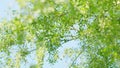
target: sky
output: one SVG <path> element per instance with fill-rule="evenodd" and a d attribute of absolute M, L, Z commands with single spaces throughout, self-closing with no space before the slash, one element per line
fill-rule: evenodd
<path fill-rule="evenodd" d="M 8 21 L 14 18 L 16 15 L 14 15 L 14 11 L 18 11 L 19 14 L 20 9 L 18 3 L 14 0 L 0 0 L 0 22 L 5 20 L 9 20 Z M 53 65 L 49 64 L 46 60 L 48 56 L 46 54 L 45 61 L 43 67 L 44 68 L 68 68 L 69 65 L 67 65 L 71 63 L 71 59 L 67 57 L 63 58 L 62 60 L 58 60 L 57 63 L 56 63 Z M 77 48 L 79 43 L 79 40 L 73 40 L 64 44 L 58 49 L 59 53 L 59 56 L 62 57 L 65 49 L 68 48 Z M 25 66 L 23 62 L 21 65 L 21 68 L 29 68 L 30 64 L 33 64 L 37 62 L 34 60 L 35 56 L 34 57 L 35 53 L 34 51 L 32 54 L 31 52 L 31 54 L 27 56 L 27 58 L 28 62 Z M 10 52 L 14 53 L 15 51 L 16 48 L 17 50 L 17 47 L 13 47 L 12 51 Z M 72 31 L 73 34 L 76 34 L 74 33 L 76 32 Z M 10 56 L 14 58 L 13 55 L 13 54 Z M 3 59 L 2 61 L 4 62 Z"/>
<path fill-rule="evenodd" d="M 14 15 L 14 13 L 17 9 L 18 12 L 20 9 L 17 2 L 14 0 L 0 0 L 0 21 L 6 20 L 10 20 L 17 15 Z"/>

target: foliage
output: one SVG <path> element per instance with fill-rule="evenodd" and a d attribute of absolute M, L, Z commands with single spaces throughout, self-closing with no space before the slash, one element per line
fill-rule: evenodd
<path fill-rule="evenodd" d="M 120 67 L 117 63 L 119 63 L 120 61 L 120 10 L 120 1 L 118 0 L 18 0 L 18 2 L 24 12 L 22 13 L 17 17 L 13 20 L 9 22 L 10 23 L 4 22 L 0 23 L 0 51 L 2 51 L 6 53 L 9 53 L 9 48 L 14 45 L 18 45 L 18 47 L 20 47 L 27 42 L 31 43 L 31 42 L 35 43 L 38 63 L 36 67 L 42 67 L 45 52 L 48 52 L 50 56 L 55 56 L 57 52 L 57 50 L 62 44 L 71 40 L 78 39 L 83 43 L 81 50 L 84 50 L 81 52 L 86 54 L 87 60 L 86 58 L 87 63 L 83 64 L 83 65 L 75 63 L 76 59 L 72 65 L 70 66 L 74 68 L 78 68 L 80 66 L 90 68 L 107 68 L 111 67 L 115 68 Z M 25 51 L 20 51 L 21 55 L 24 52 L 27 56 L 29 51 L 23 52 Z M 71 34 L 71 30 L 76 31 L 76 35 Z M 77 58 L 82 54 L 80 54 L 75 58 Z M 70 50 L 72 49 L 68 49 L 68 51 Z M 78 54 L 78 53 L 79 52 L 75 53 Z M 68 54 L 71 55 L 73 55 L 72 54 Z M 20 55 L 17 56 L 20 57 Z M 51 57 L 49 58 L 52 59 Z M 71 50 L 74 51 L 72 53 L 75 51 Z"/>

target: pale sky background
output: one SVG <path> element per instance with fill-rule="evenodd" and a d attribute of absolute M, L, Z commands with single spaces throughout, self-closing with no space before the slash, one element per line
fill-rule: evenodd
<path fill-rule="evenodd" d="M 6 20 L 10 20 L 16 15 L 13 15 L 15 10 L 20 10 L 20 9 L 17 2 L 14 0 L 0 0 L 0 21 L 4 20 L 8 19 Z"/>
<path fill-rule="evenodd" d="M 8 20 L 10 20 L 16 16 L 17 15 L 13 15 L 13 11 L 16 11 L 16 9 L 19 13 L 20 9 L 17 2 L 14 0 L 0 0 L 0 21 L 2 23 L 1 21 Z M 44 63 L 43 68 L 68 68 L 68 64 L 70 64 L 72 62 L 70 58 L 66 57 L 61 60 L 58 60 L 54 65 L 50 65 L 47 61 Z M 62 57 L 63 55 L 64 50 L 67 48 L 78 48 L 79 44 L 79 40 L 74 40 L 69 42 L 68 42 L 64 44 L 58 49 L 59 53 L 59 56 Z M 32 64 L 36 63 L 36 61 L 34 59 L 35 55 L 34 57 L 35 52 L 32 52 L 31 54 L 27 56 L 28 63 L 26 64 L 22 63 L 21 68 L 29 68 L 29 65 Z M 17 47 L 13 47 L 13 49 L 11 49 L 11 51 L 13 54 L 12 53 L 11 57 L 14 58 L 14 53 L 16 49 L 17 49 Z M 0 61 L 4 62 L 4 60 L 0 58 Z M 3 65 L 0 64 L 0 68 L 3 68 L 1 66 Z M 74 32 L 73 30 L 73 34 L 76 34 Z M 46 60 L 47 56 L 47 54 L 45 58 Z"/>

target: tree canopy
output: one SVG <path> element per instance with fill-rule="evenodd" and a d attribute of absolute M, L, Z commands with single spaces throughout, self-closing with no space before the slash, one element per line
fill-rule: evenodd
<path fill-rule="evenodd" d="M 16 58 L 15 62 L 8 57 L 6 64 L 7 66 L 11 66 L 8 68 L 20 68 L 20 63 L 22 59 L 23 59 L 29 54 L 33 51 L 36 51 L 36 58 L 38 63 L 32 68 L 42 68 L 42 66 L 44 61 L 45 53 L 48 52 L 49 56 L 50 63 L 55 63 L 55 61 L 60 58 L 58 56 L 56 59 L 57 51 L 57 50 L 62 44 L 72 40 L 80 39 L 79 40 L 82 44 L 78 46 L 82 46 L 81 47 L 77 52 L 74 52 L 75 50 L 68 49 L 68 51 L 71 51 L 75 53 L 73 63 L 71 63 L 69 67 L 72 68 L 119 68 L 120 66 L 120 1 L 118 0 L 17 0 L 19 5 L 21 9 L 21 13 L 16 17 L 12 20 L 8 22 L 9 21 L 4 21 L 0 23 L 0 51 L 6 54 L 9 56 L 11 52 L 9 50 L 12 46 L 16 46 L 21 49 L 16 53 Z M 76 61 L 82 54 L 84 54 L 86 58 L 85 63 L 81 64 L 77 63 Z M 35 49 L 29 51 L 26 43 L 34 43 L 30 45 L 36 46 L 35 47 Z M 13 64 L 11 63 L 9 62 L 13 62 Z"/>

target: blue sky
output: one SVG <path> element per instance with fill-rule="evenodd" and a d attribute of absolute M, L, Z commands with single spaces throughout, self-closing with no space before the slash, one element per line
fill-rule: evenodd
<path fill-rule="evenodd" d="M 12 12 L 17 10 L 19 13 L 20 9 L 18 3 L 14 0 L 0 0 L 0 22 L 6 20 L 10 20 L 16 16 L 17 15 L 12 14 L 15 12 Z M 43 68 L 68 68 L 69 65 L 67 65 L 71 63 L 71 59 L 69 58 L 63 58 L 62 60 L 58 60 L 57 63 L 56 63 L 53 65 L 51 65 L 45 60 L 45 62 L 43 66 Z M 78 47 L 79 41 L 78 40 L 75 40 L 68 42 L 62 45 L 63 46 L 58 49 L 59 53 L 59 56 L 62 57 L 63 55 L 64 50 L 67 48 L 74 48 Z M 34 57 L 35 52 L 33 52 L 33 53 L 27 56 L 28 64 L 24 65 L 24 63 L 22 63 L 21 68 L 29 68 L 29 65 L 32 64 L 36 63 L 36 61 L 34 59 L 35 55 Z M 71 33 L 75 34 L 74 31 Z M 46 55 L 45 59 L 48 57 Z M 15 49 L 17 48 L 15 47 L 14 47 Z M 14 53 L 14 48 L 13 51 Z"/>
<path fill-rule="evenodd" d="M 10 20 L 16 15 L 13 15 L 14 11 L 16 10 L 20 10 L 20 9 L 17 2 L 14 0 L 0 0 L 0 21 L 6 20 Z"/>

